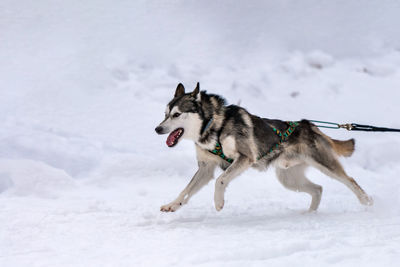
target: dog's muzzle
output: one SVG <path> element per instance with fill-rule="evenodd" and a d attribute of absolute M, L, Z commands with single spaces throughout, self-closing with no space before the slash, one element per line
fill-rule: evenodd
<path fill-rule="evenodd" d="M 160 134 L 164 134 L 164 128 L 161 126 L 159 126 L 155 128 L 156 133 L 160 135 Z"/>

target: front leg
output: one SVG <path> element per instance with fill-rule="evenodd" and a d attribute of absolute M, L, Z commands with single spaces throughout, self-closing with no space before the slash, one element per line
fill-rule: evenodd
<path fill-rule="evenodd" d="M 223 210 L 222 209 L 224 205 L 224 196 L 225 190 L 229 183 L 240 174 L 251 166 L 251 161 L 248 157 L 241 155 L 225 170 L 216 181 L 215 186 L 215 192 L 214 197 L 215 207 L 217 211 Z"/>
<path fill-rule="evenodd" d="M 187 203 L 192 196 L 196 193 L 213 178 L 216 165 L 212 163 L 199 162 L 199 168 L 189 183 L 176 199 L 170 203 L 162 206 L 160 210 L 164 212 L 173 212 L 180 208 L 183 205 Z"/>

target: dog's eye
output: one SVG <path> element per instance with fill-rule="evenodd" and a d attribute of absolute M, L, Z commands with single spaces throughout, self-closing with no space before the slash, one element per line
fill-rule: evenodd
<path fill-rule="evenodd" d="M 174 113 L 176 114 L 173 114 L 173 118 L 177 118 L 182 114 L 178 113 Z"/>

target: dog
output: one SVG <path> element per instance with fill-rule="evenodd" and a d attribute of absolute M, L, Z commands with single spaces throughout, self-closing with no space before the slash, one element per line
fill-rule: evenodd
<path fill-rule="evenodd" d="M 214 202 L 217 212 L 224 208 L 224 193 L 230 182 L 251 167 L 261 170 L 265 170 L 271 165 L 275 167 L 278 180 L 289 190 L 308 193 L 311 197 L 310 211 L 316 211 L 320 203 L 322 192 L 322 187 L 308 180 L 305 175 L 305 171 L 308 166 L 314 167 L 347 186 L 356 196 L 362 205 L 372 205 L 373 201 L 357 183 L 354 179 L 348 176 L 338 160 L 338 156 L 350 157 L 356 148 L 354 139 L 343 141 L 333 139 L 321 132 L 317 126 L 307 120 L 302 120 L 298 122 L 288 122 L 263 118 L 251 114 L 245 109 L 236 105 L 227 105 L 225 99 L 221 96 L 201 91 L 199 82 L 193 92 L 185 93 L 185 87 L 180 83 L 177 87 L 173 98 L 166 107 L 165 118 L 154 130 L 159 134 L 169 134 L 166 141 L 167 146 L 174 147 L 183 139 L 188 139 L 194 141 L 196 149 L 198 164 L 198 170 L 186 187 L 175 200 L 168 204 L 161 206 L 161 212 L 174 212 L 189 201 L 189 199 L 205 185 L 214 178 L 214 171 L 218 166 L 224 171 L 217 179 L 215 183 Z"/>

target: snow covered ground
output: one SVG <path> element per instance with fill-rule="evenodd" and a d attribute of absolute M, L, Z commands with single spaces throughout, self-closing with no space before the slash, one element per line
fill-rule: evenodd
<path fill-rule="evenodd" d="M 351 158 L 342 160 L 346 169 L 375 200 L 374 207 L 363 207 L 346 187 L 314 170 L 309 171 L 309 178 L 325 188 L 318 213 L 306 213 L 310 200 L 308 195 L 287 191 L 276 180 L 273 170 L 263 173 L 250 170 L 234 181 L 227 190 L 224 210 L 218 212 L 214 210 L 212 181 L 177 213 L 159 213 L 160 206 L 173 200 L 188 182 L 196 170 L 193 144 L 185 140 L 172 150 L 165 145 L 165 136 L 157 136 L 153 130 L 162 119 L 165 105 L 170 100 L 179 81 L 191 89 L 198 80 L 204 90 L 225 96 L 230 104 L 239 102 L 251 112 L 265 117 L 295 120 L 303 118 L 342 122 L 352 122 L 400 128 L 400 33 L 399 4 L 395 1 L 279 1 L 244 1 L 239 4 L 226 1 L 66 1 L 19 1 L 1 0 L 0 5 L 0 177 L 0 266 L 306 266 L 397 266 L 400 259 L 400 153 L 400 135 L 393 133 L 371 133 L 324 130 L 328 134 L 338 139 L 356 138 L 356 152 Z"/>

